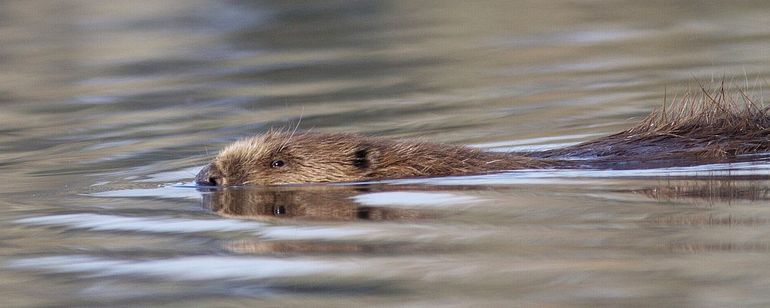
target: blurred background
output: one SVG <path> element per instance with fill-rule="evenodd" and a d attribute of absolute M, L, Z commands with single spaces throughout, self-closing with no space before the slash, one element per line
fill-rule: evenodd
<path fill-rule="evenodd" d="M 644 2 L 628 1 L 424 1 L 194 1 L 129 1 L 118 3 L 95 1 L 0 1 L 0 86 L 5 164 L 26 163 L 40 173 L 72 173 L 118 171 L 149 164 L 162 168 L 185 166 L 195 159 L 207 157 L 224 143 L 274 127 L 292 127 L 302 114 L 301 129 L 359 132 L 396 137 L 423 137 L 445 142 L 478 143 L 611 131 L 629 126 L 629 118 L 642 115 L 661 102 L 668 91 L 674 96 L 695 81 L 727 80 L 759 90 L 768 74 L 769 24 L 765 2 L 677 1 Z"/>
<path fill-rule="evenodd" d="M 0 294 L 14 305 L 62 305 L 198 303 L 332 305 L 345 303 L 402 304 L 650 304 L 652 300 L 671 305 L 734 303 L 751 298 L 758 306 L 769 302 L 767 276 L 719 264 L 740 258 L 742 268 L 769 268 L 765 240 L 768 231 L 761 207 L 669 207 L 646 197 L 659 182 L 499 180 L 496 185 L 475 184 L 436 202 L 460 205 L 439 212 L 445 219 L 377 224 L 331 224 L 324 222 L 257 223 L 219 216 L 201 204 L 201 192 L 168 184 L 187 182 L 225 143 L 275 127 L 352 132 L 391 137 L 405 137 L 494 148 L 557 146 L 625 129 L 651 109 L 695 86 L 724 80 L 761 99 L 770 71 L 770 5 L 765 1 L 166 1 L 0 1 L 0 170 L 7 176 L 0 187 L 0 262 Z M 321 237 L 321 243 L 347 242 L 322 229 L 368 231 L 351 235 L 354 245 L 319 248 L 307 242 L 265 250 L 262 240 L 274 243 L 265 226 L 277 233 L 307 231 Z M 712 219 L 659 219 L 673 211 L 679 216 L 716 210 L 705 217 L 756 217 L 731 233 L 705 228 Z M 751 200 L 766 198 L 767 181 L 753 181 Z M 709 247 L 732 247 L 740 255 L 713 255 Z M 245 240 L 253 241 L 255 231 L 262 246 L 236 250 Z M 311 264 L 285 259 L 287 249 Z M 279 268 L 275 272 L 241 272 L 245 269 Z M 685 220 L 700 227 L 681 233 Z M 678 252 L 707 252 L 700 259 Z M 202 275 L 188 277 L 186 269 L 198 269 Z M 352 193 L 329 197 L 350 200 Z M 409 188 L 430 194 L 433 188 Z"/>

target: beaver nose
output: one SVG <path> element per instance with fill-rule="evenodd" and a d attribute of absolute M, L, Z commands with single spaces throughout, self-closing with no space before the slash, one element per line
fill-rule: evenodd
<path fill-rule="evenodd" d="M 195 180 L 196 185 L 205 186 L 217 186 L 221 179 L 220 177 L 213 174 L 212 171 L 213 166 L 210 164 L 205 167 L 196 175 Z"/>

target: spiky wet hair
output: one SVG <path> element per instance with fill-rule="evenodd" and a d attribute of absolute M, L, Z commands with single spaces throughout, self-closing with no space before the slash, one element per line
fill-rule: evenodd
<path fill-rule="evenodd" d="M 698 91 L 688 91 L 682 96 L 654 110 L 633 127 L 621 132 L 573 146 L 535 154 L 539 157 L 568 157 L 591 158 L 610 160 L 691 159 L 695 165 L 695 160 L 711 160 L 729 158 L 737 155 L 770 151 L 770 120 L 768 108 L 753 100 L 741 89 L 732 90 L 723 84 L 711 91 L 701 85 Z"/>

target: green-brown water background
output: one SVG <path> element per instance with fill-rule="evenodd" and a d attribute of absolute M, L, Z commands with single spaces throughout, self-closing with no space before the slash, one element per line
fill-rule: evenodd
<path fill-rule="evenodd" d="M 341 131 L 477 145 L 494 150 L 533 149 L 576 142 L 623 129 L 696 81 L 728 80 L 760 98 L 770 72 L 770 6 L 764 1 L 256 1 L 1 1 L 0 6 L 0 172 L 0 294 L 4 306 L 168 305 L 173 306 L 274 306 L 407 305 L 502 306 L 507 305 L 770 306 L 770 224 L 768 163 L 761 162 L 667 170 L 612 172 L 516 172 L 487 176 L 388 182 L 370 185 L 291 187 L 269 190 L 254 188 L 215 193 L 200 192 L 186 184 L 219 148 L 235 139 L 276 127 L 293 127 L 323 131 Z"/>

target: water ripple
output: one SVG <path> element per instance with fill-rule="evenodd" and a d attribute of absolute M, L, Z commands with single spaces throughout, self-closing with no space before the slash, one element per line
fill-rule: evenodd
<path fill-rule="evenodd" d="M 338 274 L 343 270 L 356 265 L 349 262 L 311 260 L 313 259 L 283 259 L 231 256 L 191 256 L 165 259 L 147 260 L 123 260 L 80 255 L 36 257 L 12 260 L 6 264 L 9 268 L 41 270 L 62 273 L 86 273 L 99 277 L 125 275 L 135 275 L 157 277 L 172 280 L 259 279 L 281 277 L 300 276 L 323 273 L 333 273 Z"/>

